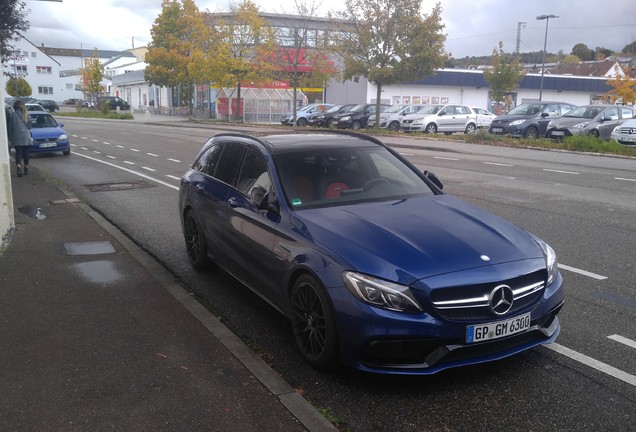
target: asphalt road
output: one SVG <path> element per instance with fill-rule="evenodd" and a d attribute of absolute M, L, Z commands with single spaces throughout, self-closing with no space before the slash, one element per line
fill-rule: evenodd
<path fill-rule="evenodd" d="M 262 300 L 220 270 L 198 273 L 191 269 L 185 256 L 177 211 L 178 180 L 208 137 L 219 131 L 196 127 L 169 127 L 117 121 L 108 122 L 63 118 L 73 145 L 71 157 L 37 156 L 31 163 L 64 183 L 160 261 L 190 289 L 203 297 L 231 330 L 261 354 L 290 384 L 302 390 L 307 399 L 330 410 L 348 431 L 407 431 L 578 430 L 623 431 L 634 430 L 636 405 L 636 271 L 633 257 L 636 250 L 636 160 L 533 150 L 520 150 L 405 138 L 384 139 L 421 168 L 434 171 L 445 183 L 445 191 L 500 215 L 546 240 L 556 250 L 566 286 L 567 303 L 560 315 L 563 329 L 556 344 L 531 350 L 499 362 L 443 372 L 431 377 L 372 376 L 343 368 L 331 373 L 317 372 L 305 364 L 295 351 L 288 322 Z"/>

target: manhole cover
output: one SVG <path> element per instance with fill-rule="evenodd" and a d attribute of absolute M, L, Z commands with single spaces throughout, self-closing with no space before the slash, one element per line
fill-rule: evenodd
<path fill-rule="evenodd" d="M 106 191 L 129 190 L 133 189 L 154 187 L 155 186 L 144 181 L 130 181 L 128 182 L 124 182 L 106 183 L 86 185 L 85 186 L 87 189 L 93 192 Z"/>
<path fill-rule="evenodd" d="M 84 255 L 88 255 L 111 254 L 116 252 L 114 248 L 110 242 L 106 241 L 101 241 L 97 242 L 88 242 L 68 243 L 64 243 L 65 253 L 70 256 Z"/>

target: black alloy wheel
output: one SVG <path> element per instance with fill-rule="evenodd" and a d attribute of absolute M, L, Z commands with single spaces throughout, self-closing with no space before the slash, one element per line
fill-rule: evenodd
<path fill-rule="evenodd" d="M 357 130 L 361 129 L 362 127 L 362 125 L 360 121 L 358 120 L 354 120 L 352 124 L 352 129 Z"/>
<path fill-rule="evenodd" d="M 589 132 L 589 135 L 593 137 L 598 138 L 600 137 L 599 131 L 597 130 L 593 130 Z"/>
<path fill-rule="evenodd" d="M 524 137 L 530 139 L 537 139 L 538 137 L 538 130 L 534 127 L 529 127 L 524 134 Z"/>
<path fill-rule="evenodd" d="M 333 119 L 331 118 L 330 118 L 326 120 L 326 127 L 329 128 L 331 127 L 333 123 Z"/>
<path fill-rule="evenodd" d="M 313 367 L 320 369 L 333 367 L 337 362 L 338 358 L 337 335 L 333 313 L 320 283 L 310 275 L 303 275 L 295 281 L 291 295 L 291 321 L 295 342 L 303 358 Z"/>
<path fill-rule="evenodd" d="M 398 121 L 394 121 L 389 124 L 388 129 L 395 131 L 400 131 L 400 124 Z"/>
<path fill-rule="evenodd" d="M 187 255 L 192 266 L 197 270 L 202 270 L 206 268 L 208 264 L 207 247 L 203 235 L 191 209 L 186 214 L 184 220 L 184 233 Z"/>
<path fill-rule="evenodd" d="M 306 118 L 302 117 L 298 119 L 297 120 L 297 126 L 302 127 L 303 127 L 307 126 L 308 122 Z"/>

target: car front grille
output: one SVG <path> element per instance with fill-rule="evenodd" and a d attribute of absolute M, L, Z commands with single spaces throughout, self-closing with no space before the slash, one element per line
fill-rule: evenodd
<path fill-rule="evenodd" d="M 634 127 L 624 127 L 620 129 L 620 133 L 623 135 L 636 135 L 636 128 Z"/>
<path fill-rule="evenodd" d="M 431 302 L 438 315 L 446 320 L 460 322 L 468 322 L 491 319 L 494 317 L 501 318 L 490 309 L 490 296 L 494 288 L 500 285 L 507 285 L 513 290 L 513 300 L 511 309 L 505 314 L 509 316 L 527 308 L 539 301 L 544 292 L 546 276 L 544 269 L 525 275 L 507 280 L 481 284 L 443 288 L 432 291 L 431 296 Z"/>

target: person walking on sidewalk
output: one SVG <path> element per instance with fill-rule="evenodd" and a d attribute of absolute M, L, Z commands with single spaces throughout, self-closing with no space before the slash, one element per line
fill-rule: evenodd
<path fill-rule="evenodd" d="M 31 118 L 23 101 L 18 100 L 13 103 L 13 113 L 11 114 L 9 123 L 6 128 L 9 134 L 9 142 L 15 149 L 15 161 L 18 177 L 22 177 L 22 174 L 29 174 L 29 151 L 33 142 L 33 138 L 31 138 Z"/>

